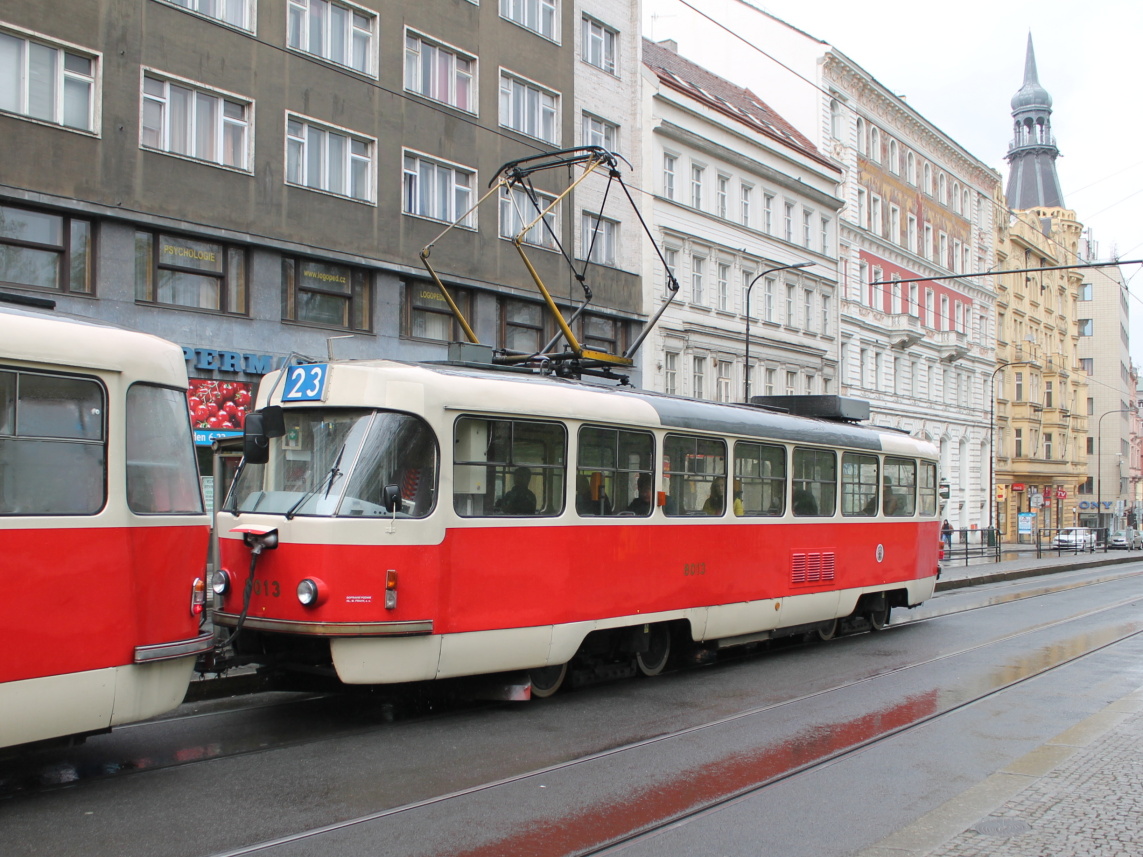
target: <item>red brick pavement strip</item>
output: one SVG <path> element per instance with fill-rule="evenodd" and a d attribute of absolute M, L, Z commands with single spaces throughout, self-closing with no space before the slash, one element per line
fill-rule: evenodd
<path fill-rule="evenodd" d="M 1143 855 L 1143 687 L 1071 728 L 910 825 L 860 853 L 859 857 L 1125 857 Z"/>

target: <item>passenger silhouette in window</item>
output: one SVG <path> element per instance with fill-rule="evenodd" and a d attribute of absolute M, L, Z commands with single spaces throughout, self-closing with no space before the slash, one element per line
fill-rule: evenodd
<path fill-rule="evenodd" d="M 535 514 L 537 510 L 537 503 L 535 494 L 530 490 L 531 472 L 530 468 L 520 465 L 513 473 L 513 488 L 506 492 L 496 503 L 496 510 L 502 514 L 511 515 L 520 515 Z"/>

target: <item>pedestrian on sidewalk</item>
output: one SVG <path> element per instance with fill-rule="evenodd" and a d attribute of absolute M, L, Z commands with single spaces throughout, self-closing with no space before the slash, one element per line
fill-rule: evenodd
<path fill-rule="evenodd" d="M 942 526 L 941 533 L 942 538 L 945 542 L 947 549 L 951 550 L 953 529 L 949 521 L 945 519 Z"/>

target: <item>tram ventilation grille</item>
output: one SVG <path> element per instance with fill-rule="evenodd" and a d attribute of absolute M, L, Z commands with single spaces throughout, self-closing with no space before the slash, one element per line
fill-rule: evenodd
<path fill-rule="evenodd" d="M 791 582 L 796 585 L 807 585 L 820 583 L 831 582 L 835 579 L 835 553 L 831 551 L 820 551 L 818 552 L 797 552 L 792 555 Z"/>

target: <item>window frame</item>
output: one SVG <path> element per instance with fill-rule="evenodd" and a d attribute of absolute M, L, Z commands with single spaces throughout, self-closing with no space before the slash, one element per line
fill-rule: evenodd
<path fill-rule="evenodd" d="M 210 21 L 217 24 L 250 33 L 254 33 L 256 29 L 255 24 L 256 15 L 255 0 L 158 0 L 161 2 L 185 12 Z M 233 6 L 241 7 L 243 23 L 239 24 L 229 20 L 221 15 L 203 11 L 198 7 L 205 3 L 219 3 L 229 9 Z"/>
<path fill-rule="evenodd" d="M 291 111 L 286 111 L 285 134 L 285 167 L 283 181 L 287 186 L 315 192 L 366 205 L 377 206 L 377 163 L 378 143 L 377 139 L 355 131 L 311 118 Z M 314 157 L 311 151 L 311 130 L 321 134 L 321 162 L 322 182 L 327 185 L 331 179 L 330 170 L 334 160 L 323 156 L 329 153 L 329 140 L 334 136 L 347 140 L 343 167 L 344 187 L 351 189 L 361 183 L 368 191 L 364 197 L 307 182 Z M 363 178 L 355 178 L 355 166 L 364 165 L 366 172 Z M 354 142 L 366 146 L 366 154 L 362 155 L 354 152 Z M 300 135 L 292 131 L 291 124 L 299 124 L 303 130 Z M 298 167 L 302 172 L 302 178 L 290 178 Z"/>
<path fill-rule="evenodd" d="M 436 222 L 453 223 L 458 227 L 475 231 L 478 227 L 477 212 L 472 206 L 478 178 L 476 169 L 442 159 L 406 147 L 402 152 L 402 214 Z M 436 168 L 433 174 L 433 182 L 438 181 L 441 169 L 451 174 L 448 212 L 438 213 L 427 213 L 421 210 L 411 210 L 410 204 L 413 196 L 420 200 L 427 198 L 433 205 L 440 200 L 440 192 L 422 192 L 419 186 L 423 178 L 421 164 L 430 165 Z M 456 175 L 463 175 L 469 178 L 466 194 L 458 195 L 458 190 L 465 186 L 456 182 Z M 417 168 L 410 170 L 409 161 L 415 162 Z M 465 213 L 460 211 L 463 201 Z"/>
<path fill-rule="evenodd" d="M 0 36 L 12 39 L 20 44 L 18 79 L 20 88 L 7 97 L 15 103 L 11 106 L 0 106 L 0 114 L 83 134 L 101 137 L 103 53 L 72 43 L 56 39 L 50 39 L 23 29 L 0 24 Z M 29 89 L 34 83 L 35 77 L 28 68 L 33 61 L 30 45 L 56 52 L 52 65 L 51 98 L 51 111 L 48 117 L 30 112 L 33 108 L 33 94 Z M 68 123 L 67 95 L 69 82 L 83 81 L 86 87 L 87 125 L 83 126 Z M 82 73 L 75 68 L 67 69 L 68 56 L 90 63 L 90 73 Z"/>
<path fill-rule="evenodd" d="M 500 17 L 549 41 L 560 44 L 561 11 L 559 0 L 500 0 L 498 5 Z M 545 32 L 542 24 L 546 17 L 551 20 L 551 32 Z M 529 14 L 534 14 L 540 23 L 535 26 L 528 23 Z M 546 9 L 551 13 L 547 16 L 543 15 Z"/>
<path fill-rule="evenodd" d="M 653 480 L 656 470 L 654 434 L 645 430 L 595 424 L 581 424 L 577 432 L 576 443 L 576 470 L 574 511 L 578 517 L 649 517 L 656 507 L 654 491 L 648 511 L 639 512 L 629 507 L 639 499 L 638 480 L 645 475 Z M 614 434 L 614 442 L 611 448 L 613 454 L 610 463 L 604 455 L 591 464 L 585 464 L 589 457 L 585 455 L 585 436 L 590 433 Z M 634 445 L 640 445 L 645 456 L 636 466 L 631 466 L 630 456 Z M 584 482 L 592 495 L 602 492 L 602 496 L 583 496 Z M 622 461 L 624 449 L 628 454 L 628 461 Z M 591 503 L 598 504 L 593 510 Z"/>
<path fill-rule="evenodd" d="M 558 146 L 562 133 L 562 96 L 560 92 L 500 66 L 498 90 L 498 121 L 500 126 L 524 136 Z M 536 93 L 535 107 L 537 114 L 531 117 L 530 95 Z M 516 116 L 518 101 L 522 101 L 523 117 Z M 524 92 L 522 99 L 515 95 L 517 86 Z M 544 97 L 550 97 L 552 103 L 548 106 L 544 102 Z M 543 135 L 550 124 L 550 136 Z"/>
<path fill-rule="evenodd" d="M 0 235 L 0 248 L 11 248 L 28 251 L 33 254 L 56 254 L 56 285 L 50 286 L 5 280 L 0 275 L 0 283 L 9 284 L 16 287 L 56 294 L 66 294 L 89 297 L 95 296 L 95 233 L 93 220 L 74 217 L 70 214 L 0 203 L 0 219 L 7 212 L 17 212 L 37 218 L 58 218 L 59 244 L 35 240 L 38 236 Z M 73 283 L 79 273 L 85 282 L 82 288 L 75 288 Z M 82 267 L 77 269 L 77 261 L 82 258 Z M 81 243 L 83 247 L 77 251 L 76 245 Z M 3 257 L 9 258 L 10 249 Z"/>
<path fill-rule="evenodd" d="M 791 474 L 791 507 L 795 517 L 834 517 L 837 507 L 837 485 L 838 481 L 837 450 L 795 446 L 793 450 Z M 825 478 L 818 473 L 826 463 L 832 464 L 832 478 Z M 822 509 L 828 499 L 828 511 Z M 802 498 L 797 495 L 799 491 L 805 492 Z M 813 506 L 808 505 L 809 500 L 813 500 Z"/>
<path fill-rule="evenodd" d="M 454 316 L 443 295 L 439 297 L 439 306 L 420 305 L 416 299 L 420 295 L 439 293 L 438 287 L 432 281 L 416 278 L 403 278 L 401 282 L 402 294 L 402 313 L 401 334 L 402 338 L 426 342 L 446 343 L 458 340 L 462 334 L 459 322 Z M 423 314 L 431 318 L 446 317 L 449 331 L 445 336 L 439 337 L 416 333 L 418 314 Z M 449 286 L 449 295 L 467 318 L 471 317 L 472 292 L 467 289 Z M 435 302 L 438 298 L 429 298 Z M 428 329 L 432 325 L 424 325 Z"/>
<path fill-rule="evenodd" d="M 610 75 L 618 77 L 618 54 L 619 32 L 612 27 L 585 13 L 581 18 L 581 60 L 586 63 Z M 594 55 L 598 52 L 600 61 L 595 61 Z M 599 51 L 594 49 L 598 45 Z"/>
<path fill-rule="evenodd" d="M 374 276 L 371 270 L 341 262 L 317 259 L 312 257 L 284 255 L 282 259 L 282 313 L 283 321 L 307 326 L 364 333 L 372 333 L 374 301 Z M 314 295 L 341 299 L 345 308 L 343 316 L 347 321 L 343 324 L 312 318 L 302 318 L 299 309 L 305 295 Z M 319 285 L 303 285 L 300 280 L 306 273 L 299 268 L 306 265 L 323 266 L 333 269 L 340 268 L 347 269 L 348 290 L 337 290 Z"/>
<path fill-rule="evenodd" d="M 285 46 L 287 50 L 372 78 L 378 78 L 378 40 L 379 15 L 375 10 L 342 0 L 287 0 Z M 330 9 L 336 7 L 347 11 L 345 48 L 350 61 L 346 62 L 332 56 L 330 41 L 333 31 L 329 17 L 323 18 L 322 41 L 322 51 L 313 51 L 310 46 L 313 40 L 311 28 L 314 7 Z M 352 63 L 356 45 L 355 35 L 362 30 L 354 24 L 357 16 L 368 20 L 368 31 L 363 68 Z M 296 24 L 300 24 L 300 30 L 294 30 Z"/>
<path fill-rule="evenodd" d="M 136 229 L 134 241 L 135 253 L 135 301 L 141 304 L 204 312 L 233 317 L 249 317 L 250 265 L 248 248 L 199 236 L 153 230 Z M 217 307 L 161 300 L 159 296 L 163 287 L 162 278 L 164 270 L 174 277 L 182 274 L 198 278 L 212 278 L 216 283 Z M 195 245 L 202 247 L 213 246 L 220 257 L 218 270 L 189 264 L 179 264 L 178 259 L 182 257 L 198 259 L 207 249 L 197 249 Z M 144 270 L 141 255 L 145 246 L 149 256 Z M 164 251 L 169 251 L 170 261 L 163 262 Z M 173 291 L 179 287 L 179 282 L 171 282 L 170 287 Z"/>
<path fill-rule="evenodd" d="M 443 104 L 473 116 L 479 116 L 479 64 L 478 57 L 448 43 L 406 26 L 404 32 L 404 48 L 403 85 L 405 90 L 439 104 Z M 442 86 L 439 59 L 442 55 L 448 57 L 447 96 L 443 98 L 436 94 Z M 460 102 L 461 81 L 468 80 L 467 95 L 468 106 L 463 106 Z M 426 62 L 430 79 L 428 93 L 420 87 L 424 82 Z M 425 46 L 434 51 L 437 59 L 426 59 Z M 461 59 L 469 65 L 468 71 L 462 71 L 457 64 Z M 416 51 L 412 48 L 411 43 L 416 43 Z"/>
<path fill-rule="evenodd" d="M 568 463 L 568 428 L 562 421 L 525 419 L 495 415 L 465 413 L 457 417 L 452 427 L 453 453 L 453 510 L 459 518 L 550 518 L 562 515 L 566 506 Z M 542 501 L 536 497 L 536 511 L 519 513 L 500 511 L 495 508 L 508 492 L 507 485 L 509 475 L 521 467 L 540 472 Z M 517 442 L 518 427 L 558 430 L 560 442 L 557 462 L 523 460 L 526 454 Z M 466 421 L 507 424 L 509 431 L 505 459 L 492 461 L 487 457 L 496 442 L 491 436 L 491 425 L 487 425 L 482 441 L 480 431 L 475 431 L 475 438 L 465 441 L 460 438 L 462 426 Z M 489 508 L 474 512 L 464 512 L 459 508 L 460 498 L 467 496 L 483 496 L 487 498 L 498 495 Z M 484 458 L 462 457 L 464 448 L 472 448 L 474 443 L 484 452 Z M 467 484 L 483 488 L 479 491 L 461 492 L 455 488 Z M 532 474 L 526 487 L 530 490 L 536 477 Z M 547 502 L 556 500 L 560 506 L 545 507 Z M 553 476 L 560 481 L 549 486 L 547 480 Z M 475 468 L 484 469 L 481 475 Z"/>
<path fill-rule="evenodd" d="M 663 439 L 663 451 L 661 463 L 661 483 L 668 498 L 663 511 L 666 517 L 725 517 L 727 509 L 725 488 L 728 468 L 728 448 L 725 438 L 674 432 L 668 432 Z M 717 479 L 722 479 L 724 491 L 722 509 L 716 512 L 704 511 L 705 502 L 700 501 L 695 492 L 705 486 L 709 495 L 709 488 Z M 673 469 L 670 459 L 676 448 L 684 455 L 683 468 Z M 717 465 L 711 470 L 692 468 L 691 464 L 706 463 L 709 458 Z M 681 489 L 677 492 L 673 490 L 677 484 Z M 721 458 L 721 469 L 717 466 Z"/>
<path fill-rule="evenodd" d="M 254 171 L 253 160 L 254 121 L 255 105 L 253 99 L 173 75 L 145 65 L 140 71 L 139 149 L 251 175 Z M 215 124 L 210 141 L 216 154 L 210 157 L 197 151 L 203 141 L 198 128 L 201 119 L 200 97 L 218 101 L 217 115 L 213 119 Z M 186 138 L 192 151 L 177 151 L 172 140 L 172 125 L 180 118 L 186 123 Z M 172 86 L 191 94 L 194 102 L 188 102 L 187 115 L 176 118 Z M 225 161 L 229 136 L 236 128 L 241 129 L 241 142 L 231 148 L 241 153 L 240 164 Z M 226 115 L 229 107 L 240 107 L 244 113 L 241 119 Z M 156 128 L 147 113 L 156 110 L 160 111 L 160 127 Z M 148 90 L 148 82 L 161 84 L 162 94 Z M 148 142 L 148 137 L 157 132 L 158 141 Z"/>

